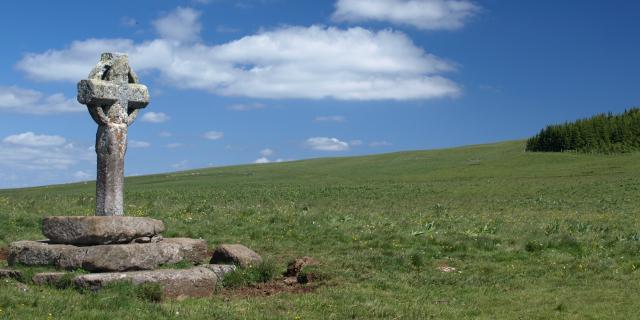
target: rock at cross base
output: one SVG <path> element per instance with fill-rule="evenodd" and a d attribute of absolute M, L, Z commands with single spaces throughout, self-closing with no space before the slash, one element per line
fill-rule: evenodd
<path fill-rule="evenodd" d="M 224 274 L 233 270 L 232 266 L 203 266 L 187 269 L 165 269 L 149 271 L 142 271 L 118 273 L 104 273 L 81 275 L 73 279 L 75 286 L 79 288 L 83 288 L 96 291 L 113 282 L 128 281 L 134 285 L 138 285 L 146 283 L 157 283 L 161 285 L 165 296 L 170 298 L 197 297 L 203 297 L 208 296 L 214 293 L 217 283 L 222 280 Z"/>
<path fill-rule="evenodd" d="M 184 261 L 196 264 L 202 263 L 207 257 L 207 248 L 206 241 L 202 240 L 183 238 L 167 238 L 160 242 L 140 244 L 122 244 L 87 246 L 79 246 L 56 244 L 50 244 L 46 242 L 32 241 L 18 241 L 11 244 L 8 262 L 11 266 L 20 264 L 33 266 L 50 265 L 63 269 L 71 270 L 80 268 L 90 271 L 102 272 L 110 271 L 147 270 L 154 269 L 162 265 L 173 264 Z"/>
<path fill-rule="evenodd" d="M 100 61 L 90 73 L 87 80 L 81 80 L 78 84 L 78 93 L 77 100 L 82 104 L 86 105 L 91 116 L 98 126 L 95 149 L 97 157 L 96 206 L 96 215 L 102 216 L 123 215 L 124 159 L 127 147 L 127 138 L 128 128 L 134 121 L 140 108 L 144 108 L 150 102 L 147 87 L 138 83 L 138 78 L 130 67 L 127 54 L 103 53 Z"/>
<path fill-rule="evenodd" d="M 163 222 L 155 219 L 140 217 L 104 216 L 60 216 L 58 217 L 48 217 L 43 219 L 42 228 L 42 232 L 52 243 L 82 245 L 96 245 L 105 244 L 128 243 L 137 238 L 148 237 L 148 238 L 156 236 L 165 230 Z"/>
<path fill-rule="evenodd" d="M 219 264 L 232 263 L 238 265 L 242 267 L 247 267 L 254 266 L 262 262 L 262 258 L 257 253 L 246 247 L 242 245 L 238 244 L 222 244 L 215 248 L 210 264 Z"/>
<path fill-rule="evenodd" d="M 236 270 L 236 266 L 234 265 L 218 264 L 206 264 L 201 266 L 204 267 L 212 271 L 217 275 L 220 280 L 223 279 L 226 274 Z"/>
<path fill-rule="evenodd" d="M 145 283 L 158 283 L 162 286 L 164 295 L 171 298 L 190 297 L 203 297 L 211 295 L 213 293 L 218 282 L 218 276 L 212 271 L 203 267 L 196 267 L 189 269 L 167 269 L 148 271 L 127 272 L 121 273 L 103 273 L 83 275 L 76 277 L 73 281 L 76 287 L 88 289 L 96 291 L 109 284 L 115 282 L 125 281 L 130 282 L 135 285 L 139 285 Z"/>
<path fill-rule="evenodd" d="M 32 282 L 37 285 L 50 285 L 58 287 L 63 287 L 67 285 L 63 280 L 64 280 L 68 273 L 62 272 L 44 272 L 35 274 L 32 278 Z"/>
<path fill-rule="evenodd" d="M 128 281 L 135 285 L 146 283 L 156 283 L 161 285 L 165 296 L 171 298 L 194 297 L 208 296 L 214 292 L 217 284 L 230 272 L 234 271 L 236 267 L 232 265 L 212 265 L 206 264 L 198 267 L 187 269 L 165 269 L 150 271 L 116 272 L 81 275 L 75 275 L 64 272 L 45 272 L 35 274 L 32 278 L 33 283 L 37 285 L 50 285 L 61 288 L 65 288 L 70 285 L 74 285 L 78 288 L 83 288 L 96 291 L 113 282 L 122 281 Z"/>
<path fill-rule="evenodd" d="M 0 269 L 0 279 L 10 278 L 13 279 L 20 281 L 23 279 L 23 273 L 17 270 L 5 269 Z"/>

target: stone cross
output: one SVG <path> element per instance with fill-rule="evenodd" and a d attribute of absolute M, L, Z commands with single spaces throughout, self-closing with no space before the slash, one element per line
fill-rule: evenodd
<path fill-rule="evenodd" d="M 140 84 L 137 77 L 129 65 L 127 55 L 114 53 L 103 53 L 99 62 L 90 73 L 87 80 L 81 80 L 78 84 L 78 93 L 77 100 L 82 104 L 86 105 L 91 116 L 98 126 L 95 149 L 97 157 L 96 206 L 96 216 L 123 216 L 124 157 L 127 147 L 127 138 L 128 126 L 132 124 L 138 113 L 139 109 L 146 107 L 149 102 L 149 94 L 146 86 Z"/>

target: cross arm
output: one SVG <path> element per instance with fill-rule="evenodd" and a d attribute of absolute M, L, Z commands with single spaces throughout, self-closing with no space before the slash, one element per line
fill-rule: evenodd
<path fill-rule="evenodd" d="M 119 100 L 123 100 L 128 102 L 127 109 L 135 109 L 144 108 L 149 102 L 149 96 L 147 87 L 145 85 L 128 83 L 122 84 L 101 80 L 89 79 L 91 80 L 81 80 L 78 84 L 78 94 L 77 98 L 80 103 L 87 105 L 97 105 L 112 104 Z"/>

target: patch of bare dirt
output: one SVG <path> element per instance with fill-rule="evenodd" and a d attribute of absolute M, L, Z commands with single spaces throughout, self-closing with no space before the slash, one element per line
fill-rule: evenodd
<path fill-rule="evenodd" d="M 312 292 L 318 288 L 319 284 L 312 284 L 304 285 L 296 283 L 294 284 L 288 284 L 281 280 L 275 280 L 273 281 L 249 287 L 236 288 L 232 289 L 223 289 L 221 294 L 228 298 L 241 298 L 261 296 L 271 296 L 283 293 L 290 293 L 303 294 Z"/>
<path fill-rule="evenodd" d="M 0 247 L 0 260 L 6 260 L 8 256 L 9 252 L 8 248 L 6 247 Z"/>
<path fill-rule="evenodd" d="M 221 292 L 225 299 L 236 298 L 241 298 L 261 296 L 271 296 L 283 293 L 303 294 L 312 292 L 323 285 L 327 285 L 325 277 L 315 271 L 309 272 L 302 272 L 305 267 L 312 266 L 318 266 L 321 262 L 307 256 L 292 260 L 288 265 L 287 270 L 283 275 L 284 278 L 280 278 L 266 283 L 257 284 L 249 287 L 231 288 L 225 288 Z"/>

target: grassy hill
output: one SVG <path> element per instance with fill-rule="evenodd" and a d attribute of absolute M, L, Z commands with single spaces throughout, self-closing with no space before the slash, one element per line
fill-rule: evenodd
<path fill-rule="evenodd" d="M 108 290 L 95 294 L 81 294 L 73 290 L 31 287 L 25 293 L 12 282 L 0 282 L 0 317 L 74 319 L 149 318 L 196 318 L 351 319 L 389 318 L 408 319 L 443 318 L 540 318 L 635 318 L 639 309 L 640 270 L 640 154 L 602 155 L 567 153 L 524 153 L 525 142 L 518 141 L 443 150 L 404 152 L 362 157 L 309 160 L 276 164 L 237 166 L 130 178 L 126 181 L 126 215 L 161 218 L 169 230 L 164 235 L 202 237 L 212 245 L 225 242 L 239 242 L 251 247 L 283 269 L 289 259 L 307 254 L 321 261 L 330 278 L 327 284 L 307 294 L 285 293 L 270 296 L 240 297 L 229 295 L 156 304 Z M 92 215 L 94 211 L 94 183 L 0 191 L 0 247 L 16 240 L 42 238 L 39 229 L 43 215 Z M 456 272 L 440 272 L 442 266 L 454 267 Z"/>

